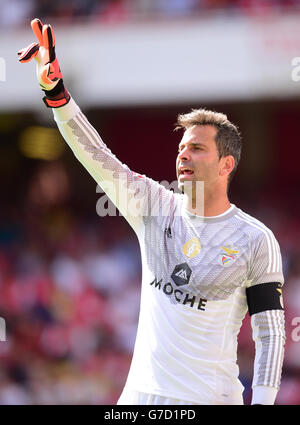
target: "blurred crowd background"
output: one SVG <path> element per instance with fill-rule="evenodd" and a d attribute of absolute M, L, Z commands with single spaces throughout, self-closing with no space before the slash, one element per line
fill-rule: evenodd
<path fill-rule="evenodd" d="M 225 14 L 240 13 L 254 15 L 258 14 L 279 13 L 284 12 L 290 8 L 299 8 L 299 0 L 71 0 L 73 1 L 65 0 L 51 2 L 47 0 L 1 0 L 1 4 L 0 21 L 1 25 L 24 25 L 24 21 L 32 16 L 45 17 L 52 19 L 62 19 L 65 23 L 70 23 L 75 20 L 82 19 L 97 22 L 120 22 L 135 19 L 171 18 L 184 16 L 190 17 L 208 13 Z"/>
<path fill-rule="evenodd" d="M 35 111 L 2 111 L 0 115 L 0 170 L 1 192 L 0 225 L 0 316 L 6 320 L 6 342 L 0 342 L 0 404 L 115 404 L 126 380 L 130 364 L 137 326 L 141 275 L 139 246 L 134 233 L 124 218 L 119 216 L 99 217 L 97 206 L 102 196 L 95 183 L 65 145 L 53 122 L 44 122 L 47 110 L 40 115 Z M 300 327 L 300 257 L 300 241 L 299 165 L 300 149 L 299 136 L 300 98 L 228 102 L 212 101 L 204 106 L 229 114 L 229 118 L 240 127 L 244 139 L 243 158 L 230 190 L 230 201 L 262 221 L 273 230 L 281 246 L 285 279 L 284 300 L 286 307 L 286 350 L 281 387 L 276 404 L 300 404 Z M 85 0 L 72 1 L 1 0 L 0 21 L 2 26 L 25 26 L 34 17 L 61 19 L 66 28 L 77 18 L 85 22 L 92 20 L 122 21 L 128 19 L 164 19 L 180 15 L 186 17 L 209 12 L 218 14 L 235 13 L 249 14 L 256 13 L 283 13 L 286 7 L 298 7 L 299 1 L 267 0 Z M 147 175 L 158 181 L 175 179 L 175 161 L 180 134 L 172 132 L 177 114 L 198 106 L 196 101 L 188 104 L 154 105 L 86 108 L 84 112 L 116 155 L 133 170 Z M 240 329 L 238 358 L 241 380 L 245 388 L 244 397 L 246 405 L 250 403 L 254 353 L 249 315 Z"/>

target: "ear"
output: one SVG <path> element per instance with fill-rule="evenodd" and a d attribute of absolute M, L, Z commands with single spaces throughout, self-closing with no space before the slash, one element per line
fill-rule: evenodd
<path fill-rule="evenodd" d="M 232 171 L 234 168 L 235 164 L 235 160 L 233 156 L 231 155 L 227 155 L 229 156 L 221 157 L 219 165 L 220 165 L 219 170 L 219 175 L 222 176 L 229 176 Z"/>

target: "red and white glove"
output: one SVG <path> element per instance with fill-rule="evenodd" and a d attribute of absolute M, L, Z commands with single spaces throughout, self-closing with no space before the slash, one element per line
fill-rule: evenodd
<path fill-rule="evenodd" d="M 55 108 L 63 106 L 69 102 L 70 98 L 70 94 L 64 86 L 61 72 L 55 52 L 55 38 L 53 30 L 50 25 L 43 25 L 41 21 L 37 18 L 31 21 L 31 27 L 39 43 L 32 43 L 18 52 L 19 60 L 21 63 L 28 62 L 34 57 L 36 61 L 36 70 L 37 76 L 40 86 L 46 95 L 43 99 L 47 107 Z"/>

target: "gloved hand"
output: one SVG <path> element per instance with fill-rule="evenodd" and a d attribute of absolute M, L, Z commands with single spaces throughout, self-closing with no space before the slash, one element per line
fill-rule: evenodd
<path fill-rule="evenodd" d="M 32 43 L 18 52 L 20 62 L 29 62 L 34 57 L 37 63 L 36 68 L 37 77 L 40 85 L 46 96 L 43 99 L 47 106 L 54 108 L 62 106 L 68 103 L 70 99 L 70 95 L 64 86 L 61 72 L 55 52 L 55 37 L 51 25 L 43 25 L 41 21 L 37 18 L 31 21 L 31 27 L 39 43 Z"/>

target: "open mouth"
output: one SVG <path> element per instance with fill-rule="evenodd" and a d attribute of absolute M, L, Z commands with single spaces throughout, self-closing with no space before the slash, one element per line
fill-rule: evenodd
<path fill-rule="evenodd" d="M 180 169 L 179 170 L 179 175 L 187 176 L 195 174 L 193 173 L 195 172 L 191 169 L 187 168 L 182 168 Z"/>

